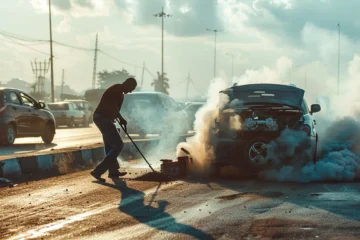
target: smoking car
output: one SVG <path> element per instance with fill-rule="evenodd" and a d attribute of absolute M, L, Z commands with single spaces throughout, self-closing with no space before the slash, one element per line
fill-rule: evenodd
<path fill-rule="evenodd" d="M 212 176 L 218 176 L 220 171 L 220 167 L 230 165 L 237 167 L 250 172 L 257 172 L 267 167 L 272 162 L 266 161 L 267 145 L 273 140 L 279 137 L 281 132 L 287 129 L 291 129 L 297 131 L 303 131 L 308 137 L 310 150 L 314 161 L 316 161 L 316 154 L 318 139 L 318 135 L 315 128 L 316 122 L 312 114 L 318 112 L 322 109 L 319 104 L 314 104 L 309 108 L 304 97 L 304 90 L 293 86 L 274 84 L 251 84 L 247 85 L 234 86 L 220 92 L 220 94 L 228 99 L 227 103 L 219 109 L 219 113 L 212 129 L 209 147 L 212 147 L 215 155 L 212 165 L 211 172 Z"/>

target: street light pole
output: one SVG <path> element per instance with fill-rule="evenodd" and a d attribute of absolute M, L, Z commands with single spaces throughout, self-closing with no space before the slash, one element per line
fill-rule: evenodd
<path fill-rule="evenodd" d="M 208 31 L 214 32 L 214 79 L 216 76 L 216 51 L 217 37 L 217 33 L 220 32 L 222 32 L 216 29 L 205 29 Z"/>
<path fill-rule="evenodd" d="M 48 1 L 49 7 L 49 19 L 50 37 L 50 54 L 51 72 L 51 94 L 52 102 L 55 102 L 54 85 L 54 73 L 53 56 L 53 47 L 52 42 L 53 44 L 52 37 L 52 29 L 51 12 L 51 0 Z"/>
<path fill-rule="evenodd" d="M 340 79 L 339 81 L 340 75 L 340 25 L 338 22 L 338 77 L 337 81 L 338 79 L 337 84 L 337 94 L 339 95 L 340 90 L 339 89 Z"/>
<path fill-rule="evenodd" d="M 164 8 L 162 6 L 162 11 L 159 13 L 152 15 L 155 17 L 161 17 L 162 19 L 162 39 L 161 56 L 161 75 L 162 87 L 164 87 L 164 17 L 171 17 L 171 15 L 164 12 Z"/>
<path fill-rule="evenodd" d="M 232 79 L 234 76 L 234 61 L 235 55 L 231 53 L 227 53 L 226 55 L 231 57 L 232 59 Z"/>

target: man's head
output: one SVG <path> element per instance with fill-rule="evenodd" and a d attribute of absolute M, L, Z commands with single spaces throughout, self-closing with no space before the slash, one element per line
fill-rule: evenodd
<path fill-rule="evenodd" d="M 128 78 L 128 80 L 127 78 L 123 84 L 124 90 L 124 92 L 125 94 L 130 93 L 134 90 L 135 90 L 135 89 L 137 85 L 137 81 L 133 78 Z"/>

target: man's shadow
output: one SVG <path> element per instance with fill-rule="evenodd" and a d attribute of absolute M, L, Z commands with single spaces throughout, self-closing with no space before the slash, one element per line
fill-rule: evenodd
<path fill-rule="evenodd" d="M 119 210 L 124 213 L 134 218 L 139 222 L 147 225 L 155 229 L 172 233 L 179 233 L 188 235 L 193 237 L 196 239 L 214 239 L 213 237 L 206 233 L 189 225 L 178 223 L 174 217 L 165 211 L 168 204 L 168 201 L 158 201 L 158 207 L 151 206 L 152 200 L 151 200 L 149 205 L 145 205 L 145 193 L 141 191 L 131 188 L 127 186 L 126 182 L 120 179 L 113 179 L 114 185 L 107 183 L 99 183 L 101 184 L 119 190 L 121 193 L 121 200 L 119 204 Z M 159 190 L 160 184 L 158 188 Z M 153 198 L 155 197 L 153 194 Z"/>

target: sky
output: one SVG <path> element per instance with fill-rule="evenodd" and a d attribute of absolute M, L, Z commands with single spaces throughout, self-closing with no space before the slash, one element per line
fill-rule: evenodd
<path fill-rule="evenodd" d="M 344 94 L 352 79 L 360 75 L 360 59 L 357 54 L 359 50 L 360 24 L 356 9 L 360 8 L 360 1 L 354 0 L 340 1 L 334 0 L 95 0 L 52 0 L 52 12 L 53 40 L 58 42 L 86 49 L 76 49 L 54 44 L 54 69 L 55 83 L 60 85 L 62 70 L 65 70 L 65 82 L 79 92 L 91 88 L 94 62 L 94 51 L 88 49 L 95 48 L 95 37 L 97 32 L 99 37 L 99 49 L 108 55 L 98 52 L 97 70 L 118 70 L 125 69 L 136 76 L 140 84 L 143 62 L 152 75 L 161 70 L 161 19 L 153 16 L 164 7 L 164 11 L 172 16 L 164 19 L 164 67 L 170 82 L 170 95 L 175 98 L 183 98 L 186 93 L 186 80 L 189 73 L 193 83 L 189 85 L 189 96 L 203 95 L 214 76 L 214 33 L 205 29 L 217 29 L 217 76 L 225 79 L 228 83 L 271 82 L 293 83 L 312 94 L 327 95 L 337 92 L 338 44 L 339 22 L 340 26 L 340 91 Z M 17 36 L 40 40 L 49 40 L 48 0 L 1 0 L 0 9 L 0 33 L 9 33 Z M 14 42 L 0 34 L 0 81 L 5 82 L 16 77 L 32 83 L 34 79 L 30 62 L 35 59 L 44 61 L 49 58 L 49 44 L 42 42 Z M 143 85 L 143 90 L 152 90 L 151 84 L 153 77 L 145 71 Z M 234 78 L 232 74 L 232 58 L 228 54 L 234 54 Z"/>

